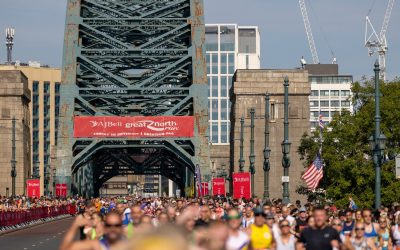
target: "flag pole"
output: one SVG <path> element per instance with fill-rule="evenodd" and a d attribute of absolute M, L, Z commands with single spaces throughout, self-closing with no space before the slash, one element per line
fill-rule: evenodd
<path fill-rule="evenodd" d="M 319 140 L 320 144 L 319 153 L 322 159 L 322 133 L 324 126 L 322 118 L 323 118 L 322 113 L 323 112 L 319 111 L 319 125 L 320 133 L 319 138 L 320 136 Z"/>
<path fill-rule="evenodd" d="M 322 151 L 323 137 L 323 133 L 324 123 L 322 118 L 323 118 L 321 110 L 320 109 L 319 118 L 319 123 L 320 135 L 320 139 L 319 137 L 320 144 L 319 153 L 323 168 L 325 167 L 324 161 L 322 155 Z M 326 175 L 324 175 L 322 179 L 323 182 L 326 177 Z"/>

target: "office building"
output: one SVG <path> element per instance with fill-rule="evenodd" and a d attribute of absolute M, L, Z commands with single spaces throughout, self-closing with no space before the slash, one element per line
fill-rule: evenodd
<path fill-rule="evenodd" d="M 347 110 L 351 112 L 353 111 L 353 105 L 351 101 L 352 95 L 351 89 L 353 78 L 351 75 L 339 75 L 338 70 L 338 64 L 311 64 L 304 67 L 308 70 L 309 76 L 309 81 L 311 85 L 311 93 L 309 98 L 310 104 L 310 125 L 312 130 L 318 127 L 319 113 L 323 116 L 323 121 L 327 124 L 331 121 L 335 114 L 340 114 L 342 110 Z"/>
<path fill-rule="evenodd" d="M 297 151 L 303 134 L 310 131 L 309 122 L 309 96 L 311 89 L 308 80 L 308 75 L 306 70 L 263 70 L 237 70 L 235 76 L 231 92 L 232 108 L 231 118 L 232 124 L 232 134 L 236 140 L 231 141 L 230 148 L 231 152 L 230 159 L 233 173 L 239 171 L 238 164 L 240 157 L 240 132 L 241 128 L 240 119 L 244 117 L 244 142 L 243 153 L 245 162 L 244 167 L 244 171 L 249 172 L 250 140 L 250 112 L 251 108 L 255 108 L 254 131 L 255 179 L 255 195 L 258 197 L 263 197 L 264 185 L 264 169 L 263 171 L 265 140 L 265 95 L 268 91 L 270 97 L 269 146 L 271 150 L 270 156 L 269 191 L 271 198 L 282 197 L 282 178 L 283 174 L 282 159 L 282 150 L 281 146 L 284 136 L 284 89 L 283 84 L 285 75 L 289 77 L 289 139 L 291 143 L 290 154 L 291 165 L 289 169 L 289 184 L 290 198 L 292 201 L 302 198 L 295 191 L 297 186 L 301 183 L 301 174 L 305 169 L 303 163 L 299 158 Z"/>
<path fill-rule="evenodd" d="M 0 65 L 0 71 L 9 70 L 20 70 L 27 78 L 27 85 L 30 91 L 30 95 L 29 112 L 30 110 L 29 120 L 31 135 L 30 141 L 31 143 L 31 154 L 30 165 L 32 169 L 31 174 L 33 178 L 35 174 L 40 177 L 41 195 L 45 194 L 45 190 L 49 194 L 54 191 L 53 178 L 55 171 L 51 169 L 51 163 L 52 159 L 55 154 L 56 137 L 59 123 L 58 116 L 60 108 L 60 94 L 61 70 L 57 68 L 51 68 L 47 66 L 43 66 L 36 62 L 30 62 L 26 64 L 18 63 L 14 65 Z M 38 169 L 39 171 L 35 173 L 33 169 Z"/>
<path fill-rule="evenodd" d="M 19 70 L 12 69 L 0 71 L 0 143 L 2 147 L 0 153 L 0 196 L 8 196 L 12 194 L 12 179 L 11 175 L 13 155 L 13 118 L 15 118 L 15 168 L 16 172 L 15 181 L 15 194 L 20 195 L 25 194 L 26 186 L 25 180 L 30 177 L 31 173 L 30 166 L 31 166 L 30 143 L 30 130 L 29 126 L 31 117 L 29 110 L 29 103 L 31 100 L 31 94 L 28 87 L 28 78 Z"/>
<path fill-rule="evenodd" d="M 206 36 L 206 52 L 207 74 L 209 90 L 208 101 L 209 99 L 209 140 L 211 156 L 211 160 L 210 167 L 214 170 L 224 170 L 229 164 L 230 125 L 230 114 L 231 104 L 229 98 L 229 93 L 232 83 L 232 77 L 237 69 L 260 69 L 260 36 L 258 27 L 254 26 L 239 26 L 235 24 L 206 24 L 205 30 Z"/>

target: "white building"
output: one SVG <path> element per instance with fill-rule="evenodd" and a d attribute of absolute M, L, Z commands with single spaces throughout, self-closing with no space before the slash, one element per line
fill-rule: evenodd
<path fill-rule="evenodd" d="M 330 122 L 335 114 L 340 114 L 343 109 L 353 112 L 353 105 L 351 101 L 352 96 L 351 87 L 354 78 L 350 75 L 338 75 L 338 64 L 311 64 L 305 66 L 309 73 L 309 80 L 311 84 L 311 93 L 309 98 L 310 102 L 310 123 L 312 131 L 318 125 L 319 115 L 320 111 L 326 124 Z"/>
<path fill-rule="evenodd" d="M 235 24 L 206 24 L 206 52 L 207 72 L 209 91 L 209 131 L 210 141 L 215 145 L 229 145 L 230 117 L 230 111 L 229 90 L 231 86 L 234 72 L 238 69 L 260 69 L 260 36 L 258 26 L 239 26 Z"/>

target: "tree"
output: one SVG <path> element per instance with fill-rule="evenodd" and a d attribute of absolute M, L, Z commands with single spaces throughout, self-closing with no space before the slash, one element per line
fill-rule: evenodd
<path fill-rule="evenodd" d="M 374 185 L 375 171 L 368 139 L 373 134 L 375 127 L 374 123 L 375 109 L 373 81 L 354 82 L 352 89 L 355 108 L 353 113 L 343 110 L 340 115 L 335 115 L 329 125 L 323 130 L 322 155 L 325 164 L 324 173 L 324 178 L 320 183 L 320 187 L 326 190 L 326 198 L 331 200 L 340 206 L 347 206 L 349 194 L 353 197 L 357 205 L 364 207 L 372 207 L 374 200 Z M 394 172 L 395 168 L 394 158 L 396 154 L 400 152 L 400 82 L 398 78 L 393 81 L 380 84 L 382 94 L 380 103 L 381 111 L 381 129 L 387 138 L 384 163 L 382 167 L 382 204 L 387 205 L 400 200 L 400 181 L 396 180 Z M 305 160 L 305 168 L 313 161 L 319 149 L 319 131 L 315 131 L 310 135 L 306 134 L 302 137 L 298 152 L 301 158 Z M 313 194 L 305 191 L 304 187 L 299 186 L 297 192 L 313 196 Z"/>

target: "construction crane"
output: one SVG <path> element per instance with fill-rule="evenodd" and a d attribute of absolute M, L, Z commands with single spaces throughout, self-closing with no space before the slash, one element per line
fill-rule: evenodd
<path fill-rule="evenodd" d="M 386 35 L 391 14 L 394 4 L 395 0 L 389 0 L 387 6 L 385 15 L 381 30 L 380 30 L 379 34 L 376 32 L 368 15 L 371 13 L 371 8 L 366 16 L 365 33 L 365 47 L 367 47 L 369 56 L 375 55 L 373 54 L 378 53 L 379 57 L 380 71 L 380 77 L 386 82 L 386 53 L 388 49 Z"/>
<path fill-rule="evenodd" d="M 312 57 L 313 62 L 314 64 L 318 64 L 319 63 L 319 59 L 313 36 L 310 24 L 306 7 L 305 2 L 305 0 L 299 0 L 299 3 L 302 15 L 308 41 Z"/>

